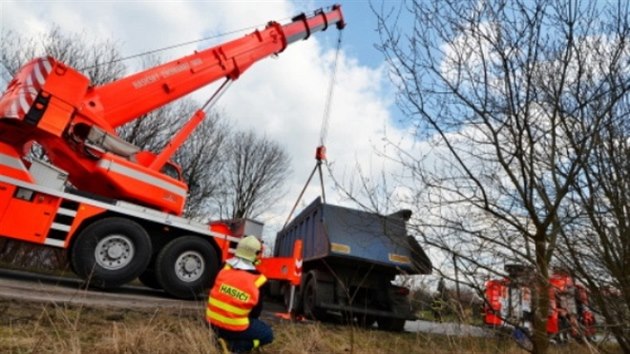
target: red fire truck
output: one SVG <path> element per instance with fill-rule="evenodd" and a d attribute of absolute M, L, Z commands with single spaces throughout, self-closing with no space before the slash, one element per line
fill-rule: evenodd
<path fill-rule="evenodd" d="M 530 333 L 532 329 L 532 293 L 533 273 L 529 268 L 517 265 L 507 265 L 506 270 L 508 277 L 488 280 L 485 285 L 486 304 L 484 308 L 484 323 L 494 328 L 517 328 Z M 574 338 L 591 338 L 595 333 L 595 319 L 589 305 L 588 292 L 584 286 L 575 282 L 568 272 L 557 268 L 549 279 L 551 285 L 549 290 L 550 304 L 547 326 L 547 333 L 552 337 L 560 341 L 566 341 L 569 335 Z"/>

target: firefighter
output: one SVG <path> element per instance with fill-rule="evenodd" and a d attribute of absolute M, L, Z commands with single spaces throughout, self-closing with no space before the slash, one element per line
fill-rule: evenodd
<path fill-rule="evenodd" d="M 444 301 L 441 296 L 438 293 L 433 296 L 431 307 L 435 321 L 442 322 L 442 317 L 444 309 Z"/>
<path fill-rule="evenodd" d="M 261 242 L 254 236 L 246 236 L 240 240 L 236 248 L 235 257 L 228 259 L 223 269 L 218 273 L 214 285 L 210 291 L 206 313 L 206 319 L 216 334 L 220 345 L 224 351 L 245 352 L 273 342 L 273 332 L 270 326 L 258 319 L 262 309 L 262 298 L 260 288 L 267 280 L 265 276 L 257 272 L 255 265 L 259 262 L 259 258 L 262 247 Z"/>
<path fill-rule="evenodd" d="M 570 321 L 568 311 L 562 307 L 558 307 L 558 320 L 559 324 L 558 337 L 558 342 L 561 344 L 567 343 L 569 340 Z"/>

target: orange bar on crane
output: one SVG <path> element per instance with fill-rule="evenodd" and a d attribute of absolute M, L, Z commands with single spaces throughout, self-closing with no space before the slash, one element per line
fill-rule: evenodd
<path fill-rule="evenodd" d="M 202 51 L 93 89 L 86 97 L 85 113 L 92 112 L 103 117 L 113 127 L 117 127 L 173 100 L 222 78 L 236 79 L 254 63 L 264 58 L 281 52 L 290 44 L 301 39 L 306 39 L 313 33 L 324 30 L 335 24 L 341 30 L 345 25 L 340 6 L 335 4 L 330 12 L 319 11 L 309 18 L 304 15 L 297 16 L 291 23 L 283 25 L 276 22 L 270 22 L 265 29 L 256 31 L 244 37 Z"/>

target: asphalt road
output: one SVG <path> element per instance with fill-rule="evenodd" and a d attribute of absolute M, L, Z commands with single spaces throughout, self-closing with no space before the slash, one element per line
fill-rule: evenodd
<path fill-rule="evenodd" d="M 205 302 L 202 298 L 198 301 L 185 301 L 169 298 L 164 292 L 140 286 L 126 285 L 118 289 L 105 291 L 85 288 L 83 281 L 79 279 L 39 274 L 16 270 L 0 269 L 0 298 L 19 299 L 33 301 L 78 304 L 92 306 L 129 308 L 170 308 L 193 309 L 203 309 Z"/>

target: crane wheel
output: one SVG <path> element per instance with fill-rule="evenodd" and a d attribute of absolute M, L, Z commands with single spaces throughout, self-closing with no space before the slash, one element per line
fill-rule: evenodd
<path fill-rule="evenodd" d="M 186 299 L 194 299 L 203 297 L 208 294 L 202 293 L 207 290 L 213 282 L 218 272 L 219 266 L 219 259 L 215 250 L 208 241 L 196 236 L 182 236 L 171 241 L 160 251 L 156 259 L 155 266 L 155 273 L 158 281 L 166 293 L 177 298 Z"/>
<path fill-rule="evenodd" d="M 139 276 L 146 268 L 151 258 L 152 246 L 150 239 L 146 231 L 137 223 L 128 219 L 117 217 L 112 217 L 99 220 L 86 227 L 76 238 L 71 249 L 70 258 L 73 270 L 91 286 L 102 288 L 114 288 L 122 285 Z"/>

